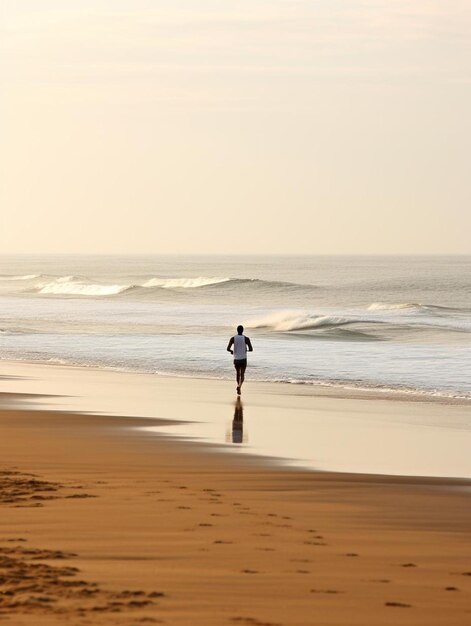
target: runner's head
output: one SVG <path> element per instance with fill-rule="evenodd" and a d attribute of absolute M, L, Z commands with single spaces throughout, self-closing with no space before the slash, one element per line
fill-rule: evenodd
<path fill-rule="evenodd" d="M 240 324 L 237 328 L 237 331 L 240 336 L 243 333 L 244 329 L 245 328 L 241 325 Z"/>

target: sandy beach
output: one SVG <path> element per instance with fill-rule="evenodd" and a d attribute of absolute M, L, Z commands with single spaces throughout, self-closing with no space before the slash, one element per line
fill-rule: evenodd
<path fill-rule="evenodd" d="M 471 567 L 469 534 L 471 481 L 465 479 L 405 477 L 309 471 L 285 466 L 254 455 L 226 454 L 219 446 L 158 435 L 158 427 L 150 435 L 147 426 L 168 425 L 168 410 L 152 418 L 72 412 L 44 407 L 45 397 L 18 394 L 18 383 L 25 375 L 8 377 L 3 367 L 2 389 L 0 420 L 0 508 L 0 621 L 14 625 L 73 624 L 199 624 L 302 625 L 469 624 L 470 615 Z M 192 399 L 180 397 L 172 379 L 159 379 L 173 399 L 174 412 Z M 199 386 L 218 395 L 216 381 L 198 381 Z M 200 400 L 193 405 L 202 417 L 209 408 Z M 34 384 L 49 394 L 49 385 L 38 377 Z M 262 401 L 252 388 L 249 402 Z"/>

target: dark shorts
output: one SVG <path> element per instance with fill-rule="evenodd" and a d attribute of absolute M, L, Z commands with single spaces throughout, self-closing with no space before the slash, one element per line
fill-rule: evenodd
<path fill-rule="evenodd" d="M 236 368 L 241 367 L 246 367 L 247 365 L 247 359 L 234 359 L 234 365 Z"/>

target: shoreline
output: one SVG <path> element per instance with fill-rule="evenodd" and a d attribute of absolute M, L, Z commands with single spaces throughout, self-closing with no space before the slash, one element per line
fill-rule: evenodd
<path fill-rule="evenodd" d="M 339 399 L 364 399 L 406 402 L 412 402 L 463 406 L 471 408 L 471 397 L 465 396 L 451 396 L 436 394 L 426 390 L 398 389 L 376 386 L 355 386 L 350 382 L 329 383 L 317 382 L 297 382 L 277 380 L 257 380 L 248 378 L 249 385 L 269 385 L 293 388 L 292 395 L 324 396 Z M 7 358 L 9 359 L 0 359 L 0 364 L 11 364 L 15 366 L 30 366 L 75 369 L 82 371 L 89 371 L 157 377 L 169 379 L 232 382 L 232 378 L 201 376 L 194 374 L 180 374 L 173 372 L 153 372 L 137 369 L 75 364 L 71 363 L 45 360 L 19 360 Z"/>
<path fill-rule="evenodd" d="M 227 381 L 150 375 L 69 367 L 20 363 L 3 361 L 0 370 L 9 380 L 3 379 L 2 390 L 21 395 L 28 409 L 27 396 L 33 396 L 36 407 L 48 410 L 168 419 L 165 427 L 152 428 L 153 421 L 146 429 L 147 436 L 168 435 L 190 441 L 200 441 L 220 446 L 226 453 L 263 456 L 285 466 L 345 473 L 471 478 L 471 460 L 469 456 L 469 429 L 470 407 L 462 404 L 444 404 L 440 402 L 395 402 L 384 397 L 352 396 L 346 392 L 333 396 L 325 391 L 314 395 L 310 389 L 272 383 L 246 382 L 241 402 L 241 421 L 235 421 L 236 407 L 233 384 Z"/>

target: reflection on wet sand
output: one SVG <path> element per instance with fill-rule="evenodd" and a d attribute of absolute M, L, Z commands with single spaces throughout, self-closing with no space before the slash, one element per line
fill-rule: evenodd
<path fill-rule="evenodd" d="M 240 444 L 244 442 L 243 429 L 243 405 L 240 397 L 237 397 L 235 405 L 234 414 L 232 425 L 232 443 Z"/>

